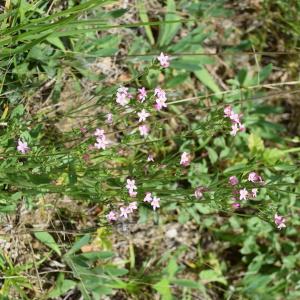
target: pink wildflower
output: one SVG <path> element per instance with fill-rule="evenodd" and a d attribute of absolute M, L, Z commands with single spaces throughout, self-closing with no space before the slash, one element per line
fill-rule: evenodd
<path fill-rule="evenodd" d="M 149 154 L 147 158 L 147 162 L 151 162 L 149 161 L 154 162 L 154 158 L 152 154 Z"/>
<path fill-rule="evenodd" d="M 152 193 L 151 192 L 147 192 L 146 195 L 147 196 L 145 196 L 143 201 L 146 202 L 147 202 L 151 203 L 153 199 L 152 198 Z"/>
<path fill-rule="evenodd" d="M 201 199 L 203 196 L 204 188 L 202 187 L 197 187 L 195 190 L 194 195 L 196 199 Z"/>
<path fill-rule="evenodd" d="M 239 208 L 240 206 L 240 204 L 238 203 L 234 203 L 231 205 L 235 208 Z"/>
<path fill-rule="evenodd" d="M 248 195 L 248 192 L 245 187 L 244 189 L 242 189 L 239 191 L 240 195 L 240 200 L 246 200 Z"/>
<path fill-rule="evenodd" d="M 162 109 L 167 107 L 166 100 L 167 99 L 159 98 L 155 100 L 156 102 L 154 106 L 157 111 L 162 110 Z"/>
<path fill-rule="evenodd" d="M 150 112 L 149 114 L 145 109 L 142 109 L 142 111 L 137 113 L 139 118 L 139 122 L 147 121 L 146 120 L 146 118 L 150 116 Z"/>
<path fill-rule="evenodd" d="M 127 208 L 130 213 L 131 213 L 135 210 L 137 209 L 137 202 L 131 202 Z"/>
<path fill-rule="evenodd" d="M 105 134 L 103 129 L 101 129 L 97 128 L 94 133 L 94 136 L 101 138 L 105 137 Z"/>
<path fill-rule="evenodd" d="M 191 161 L 191 157 L 189 153 L 185 152 L 183 152 L 181 156 L 180 164 L 184 166 L 188 166 L 189 165 Z"/>
<path fill-rule="evenodd" d="M 231 126 L 231 130 L 232 129 L 230 133 L 232 136 L 236 136 L 236 135 L 239 130 L 238 124 L 235 123 Z"/>
<path fill-rule="evenodd" d="M 124 87 L 119 87 L 121 88 L 118 88 L 116 97 L 116 102 L 122 106 L 126 106 L 129 102 L 132 97 L 128 92 L 128 88 Z"/>
<path fill-rule="evenodd" d="M 232 113 L 232 107 L 230 106 L 226 106 L 224 109 L 224 117 L 230 117 Z"/>
<path fill-rule="evenodd" d="M 144 102 L 147 96 L 147 92 L 145 88 L 143 87 L 140 89 L 138 89 L 138 96 L 137 96 L 139 101 Z"/>
<path fill-rule="evenodd" d="M 285 225 L 286 219 L 282 216 L 281 216 L 276 213 L 274 217 L 274 221 L 277 226 L 278 230 L 279 229 L 286 227 L 286 223 Z"/>
<path fill-rule="evenodd" d="M 117 216 L 115 212 L 113 211 L 109 211 L 111 212 L 107 215 L 107 219 L 110 221 L 116 221 L 117 220 Z"/>
<path fill-rule="evenodd" d="M 169 67 L 169 58 L 166 54 L 165 56 L 161 51 L 161 54 L 156 58 L 159 60 L 160 64 L 163 68 L 165 68 Z"/>
<path fill-rule="evenodd" d="M 135 198 L 137 194 L 137 192 L 132 190 L 127 191 L 129 192 L 129 196 Z"/>
<path fill-rule="evenodd" d="M 113 117 L 112 113 L 108 113 L 106 116 L 106 121 L 104 121 L 108 124 L 112 124 L 113 122 Z"/>
<path fill-rule="evenodd" d="M 168 100 L 167 99 L 165 91 L 158 87 L 156 89 L 155 87 L 154 94 L 158 99 Z"/>
<path fill-rule="evenodd" d="M 130 180 L 132 179 L 127 179 L 127 181 L 126 188 L 130 191 L 136 190 L 137 188 L 135 184 L 135 180 L 134 179 Z"/>
<path fill-rule="evenodd" d="M 257 188 L 253 188 L 251 191 L 253 199 L 254 198 L 258 197 L 257 196 L 258 189 Z"/>
<path fill-rule="evenodd" d="M 23 142 L 20 138 L 18 141 L 17 149 L 20 153 L 24 154 L 28 152 L 29 152 L 30 148 L 28 146 L 27 142 Z"/>
<path fill-rule="evenodd" d="M 122 207 L 120 208 L 121 214 L 120 212 L 120 217 L 124 217 L 126 220 L 128 217 L 128 212 L 129 214 L 128 209 L 127 207 Z"/>
<path fill-rule="evenodd" d="M 233 186 L 238 184 L 239 182 L 238 178 L 235 176 L 231 176 L 229 179 L 229 184 Z"/>
<path fill-rule="evenodd" d="M 155 209 L 160 207 L 160 198 L 154 197 L 153 198 L 153 199 L 151 203 L 151 205 L 154 211 L 157 210 Z"/>
<path fill-rule="evenodd" d="M 252 172 L 250 173 L 249 173 L 248 177 L 248 181 L 255 183 L 258 182 L 263 182 L 262 179 L 261 175 L 260 177 L 256 172 Z"/>
<path fill-rule="evenodd" d="M 101 137 L 103 138 L 97 138 L 96 140 L 97 142 L 93 145 L 98 149 L 106 149 L 106 147 L 109 143 L 110 142 L 106 140 L 105 136 Z"/>
<path fill-rule="evenodd" d="M 140 135 L 146 137 L 149 133 L 149 127 L 146 125 L 142 125 L 140 126 L 139 127 Z"/>

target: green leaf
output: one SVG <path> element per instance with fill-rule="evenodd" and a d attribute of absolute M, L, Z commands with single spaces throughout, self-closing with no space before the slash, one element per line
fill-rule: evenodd
<path fill-rule="evenodd" d="M 165 24 L 167 23 L 160 25 L 160 28 L 158 40 L 158 45 L 161 47 L 168 45 L 172 40 L 173 38 L 177 33 L 181 25 L 180 23 L 175 23 L 171 24 L 172 23 Z M 165 19 L 165 21 L 169 21 L 180 20 L 176 13 L 176 5 L 174 0 L 168 0 L 167 3 L 167 13 Z"/>
<path fill-rule="evenodd" d="M 159 282 L 154 285 L 153 288 L 158 291 L 158 293 L 162 296 L 162 300 L 172 300 L 172 296 L 170 288 L 170 283 L 168 279 L 166 278 L 162 278 Z"/>
<path fill-rule="evenodd" d="M 195 289 L 199 289 L 203 291 L 205 291 L 205 288 L 203 284 L 199 282 L 194 281 L 186 279 L 176 279 L 172 280 L 172 283 L 182 287 L 185 287 Z"/>
<path fill-rule="evenodd" d="M 206 282 L 219 282 L 225 285 L 227 285 L 227 282 L 225 278 L 220 274 L 213 270 L 205 270 L 201 271 L 199 275 L 200 275 L 201 280 L 205 281 Z"/>
<path fill-rule="evenodd" d="M 149 20 L 144 3 L 144 1 L 138 1 L 138 5 L 137 6 L 139 14 L 141 21 L 145 23 L 149 22 Z M 146 34 L 150 44 L 153 45 L 155 44 L 155 41 L 152 32 L 151 27 L 148 25 L 146 25 L 144 26 Z"/>
<path fill-rule="evenodd" d="M 222 97 L 222 95 L 220 95 L 221 91 L 216 83 L 212 77 L 204 67 L 200 70 L 196 71 L 194 71 L 195 76 L 207 87 L 215 93 L 216 93 L 215 97 L 219 99 L 223 98 Z"/>
<path fill-rule="evenodd" d="M 211 162 L 213 165 L 218 159 L 218 155 L 217 153 L 213 148 L 209 147 L 205 147 L 208 152 L 208 155 Z"/>
<path fill-rule="evenodd" d="M 65 294 L 76 286 L 76 282 L 71 280 L 65 279 L 63 273 L 60 273 L 56 281 L 56 286 L 48 295 L 49 298 L 56 298 Z"/>
<path fill-rule="evenodd" d="M 54 251 L 60 256 L 61 256 L 61 252 L 59 247 L 52 236 L 47 232 L 43 232 L 43 231 L 41 232 L 34 232 L 35 237 L 41 242 L 48 247 Z"/>
<path fill-rule="evenodd" d="M 90 242 L 91 236 L 90 234 L 85 234 L 87 235 L 84 235 L 81 239 L 77 241 L 67 253 L 66 255 L 70 255 L 75 253 L 81 249 L 82 247 Z"/>
<path fill-rule="evenodd" d="M 249 149 L 252 154 L 258 153 L 264 151 L 264 143 L 260 136 L 256 135 L 255 133 L 251 133 L 248 138 L 248 145 Z"/>

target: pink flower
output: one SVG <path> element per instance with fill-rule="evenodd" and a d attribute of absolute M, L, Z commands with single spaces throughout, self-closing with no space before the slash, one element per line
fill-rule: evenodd
<path fill-rule="evenodd" d="M 129 192 L 129 196 L 135 198 L 137 194 L 137 192 L 132 190 L 127 191 Z"/>
<path fill-rule="evenodd" d="M 137 202 L 131 202 L 127 208 L 130 213 L 131 213 L 135 210 L 137 209 Z"/>
<path fill-rule="evenodd" d="M 240 125 L 241 124 L 239 116 L 239 114 L 233 113 L 230 115 L 230 119 L 235 123 L 239 124 Z"/>
<path fill-rule="evenodd" d="M 261 176 L 259 176 L 256 172 L 253 172 L 249 173 L 248 177 L 248 181 L 255 183 L 258 182 L 263 182 Z"/>
<path fill-rule="evenodd" d="M 154 158 L 152 154 L 149 154 L 147 158 L 147 162 L 151 162 L 149 161 L 154 162 Z"/>
<path fill-rule="evenodd" d="M 112 113 L 108 113 L 106 116 L 106 121 L 104 121 L 108 124 L 112 124 L 113 122 L 113 117 Z"/>
<path fill-rule="evenodd" d="M 147 121 L 146 120 L 146 118 L 150 116 L 150 112 L 149 114 L 144 108 L 142 111 L 137 113 L 139 117 L 139 122 Z"/>
<path fill-rule="evenodd" d="M 189 165 L 191 161 L 191 157 L 189 153 L 185 152 L 183 152 L 181 156 L 180 164 L 184 166 L 188 166 Z"/>
<path fill-rule="evenodd" d="M 240 204 L 238 203 L 234 203 L 231 205 L 235 208 L 239 208 L 240 206 Z"/>
<path fill-rule="evenodd" d="M 139 127 L 140 135 L 146 137 L 149 133 L 149 127 L 146 125 L 142 125 L 140 126 Z"/>
<path fill-rule="evenodd" d="M 238 178 L 235 176 L 231 176 L 229 179 L 229 184 L 233 186 L 238 184 L 239 182 Z"/>
<path fill-rule="evenodd" d="M 254 198 L 258 197 L 257 196 L 258 189 L 257 188 L 253 188 L 251 191 L 253 199 Z"/>
<path fill-rule="evenodd" d="M 130 180 L 132 179 L 127 179 L 127 181 L 126 188 L 130 191 L 136 190 L 137 188 L 135 184 L 135 180 L 134 179 Z"/>
<path fill-rule="evenodd" d="M 116 102 L 122 106 L 126 106 L 129 102 L 132 97 L 128 92 L 128 88 L 124 87 L 119 87 L 121 88 L 118 88 L 116 96 Z"/>
<path fill-rule="evenodd" d="M 153 199 L 152 198 L 152 193 L 151 192 L 147 192 L 146 195 L 147 196 L 145 196 L 143 201 L 146 202 L 147 202 L 151 203 Z"/>
<path fill-rule="evenodd" d="M 157 98 L 158 99 L 167 100 L 167 99 L 165 91 L 158 87 L 156 89 L 155 87 L 154 94 Z"/>
<path fill-rule="evenodd" d="M 20 138 L 18 141 L 17 149 L 20 153 L 24 154 L 28 152 L 29 152 L 30 148 L 28 146 L 27 142 L 23 142 Z"/>
<path fill-rule="evenodd" d="M 121 214 L 120 212 L 120 217 L 124 217 L 126 220 L 128 217 L 128 212 L 129 214 L 128 209 L 127 207 L 122 207 L 120 208 Z"/>
<path fill-rule="evenodd" d="M 276 213 L 274 216 L 274 221 L 278 229 L 280 229 L 286 227 L 286 223 L 285 225 L 286 219 L 282 216 L 281 216 Z"/>
<path fill-rule="evenodd" d="M 166 99 L 159 98 L 155 100 L 156 102 L 156 104 L 154 106 L 155 109 L 159 111 L 159 110 L 163 110 L 162 109 L 167 107 L 166 100 Z"/>
<path fill-rule="evenodd" d="M 237 125 L 236 123 L 232 125 L 231 128 L 232 129 L 230 133 L 232 136 L 236 136 L 236 135 L 239 130 L 238 123 Z"/>
<path fill-rule="evenodd" d="M 232 108 L 231 106 L 226 106 L 224 109 L 224 117 L 230 117 L 232 113 L 233 113 Z"/>
<path fill-rule="evenodd" d="M 203 196 L 204 188 L 202 187 L 197 187 L 195 190 L 194 195 L 196 199 L 201 199 Z"/>
<path fill-rule="evenodd" d="M 169 58 L 166 54 L 165 56 L 161 51 L 161 54 L 156 58 L 159 60 L 160 64 L 163 68 L 165 68 L 169 67 Z"/>
<path fill-rule="evenodd" d="M 239 199 L 242 200 L 246 200 L 248 195 L 248 192 L 245 188 L 240 190 L 239 189 L 240 197 Z"/>
<path fill-rule="evenodd" d="M 93 145 L 98 149 L 106 149 L 106 147 L 109 143 L 110 142 L 106 140 L 105 136 L 101 137 L 103 138 L 97 138 L 96 140 L 97 142 Z"/>
<path fill-rule="evenodd" d="M 101 138 L 105 137 L 105 135 L 104 130 L 97 128 L 94 133 L 94 136 Z"/>
<path fill-rule="evenodd" d="M 107 219 L 110 221 L 116 221 L 117 220 L 117 216 L 115 212 L 113 211 L 109 211 L 111 212 L 107 215 Z"/>
<path fill-rule="evenodd" d="M 145 88 L 143 87 L 140 89 L 138 89 L 138 93 L 139 91 L 137 98 L 138 96 L 138 100 L 141 100 L 139 101 L 144 102 L 147 96 L 147 92 Z"/>
<path fill-rule="evenodd" d="M 154 211 L 157 210 L 155 209 L 160 207 L 159 202 L 160 204 L 160 198 L 154 197 L 153 198 L 153 199 L 151 203 L 151 205 Z"/>

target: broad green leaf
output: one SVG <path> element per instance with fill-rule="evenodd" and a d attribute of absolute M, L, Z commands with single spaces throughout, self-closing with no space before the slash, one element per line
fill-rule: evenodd
<path fill-rule="evenodd" d="M 83 246 L 89 243 L 91 239 L 91 235 L 89 234 L 85 234 L 87 235 L 84 235 L 81 239 L 76 242 L 75 243 L 72 247 L 67 253 L 66 255 L 70 255 L 75 253 L 80 250 Z"/>
<path fill-rule="evenodd" d="M 252 154 L 258 153 L 264 151 L 264 143 L 260 136 L 256 135 L 255 133 L 251 133 L 248 138 L 248 145 L 249 149 Z"/>
<path fill-rule="evenodd" d="M 139 0 L 137 6 L 139 14 L 141 21 L 146 23 L 149 22 L 148 13 L 147 15 L 146 9 L 144 3 L 144 1 Z M 150 44 L 153 45 L 155 44 L 155 41 L 152 32 L 151 27 L 148 25 L 146 25 L 144 26 L 146 34 Z"/>
<path fill-rule="evenodd" d="M 205 288 L 203 284 L 199 282 L 190 280 L 188 279 L 175 279 L 171 281 L 173 282 L 172 283 L 182 287 L 185 287 L 195 289 L 199 289 L 203 291 L 205 291 Z"/>
<path fill-rule="evenodd" d="M 60 256 L 61 256 L 61 252 L 59 247 L 52 236 L 48 232 L 44 232 L 42 231 L 40 232 L 34 232 L 35 237 L 41 242 L 48 247 L 53 250 Z"/>
<path fill-rule="evenodd" d="M 209 147 L 205 147 L 208 152 L 208 155 L 211 162 L 213 165 L 218 159 L 218 155 L 217 153 L 213 148 Z"/>
<path fill-rule="evenodd" d="M 172 300 L 172 296 L 170 288 L 170 283 L 168 279 L 166 278 L 162 278 L 159 282 L 154 285 L 153 286 L 154 289 L 158 291 L 158 293 L 162 296 L 162 300 Z"/>
<path fill-rule="evenodd" d="M 225 285 L 227 285 L 227 282 L 225 278 L 220 274 L 213 270 L 205 270 L 201 271 L 199 275 L 200 275 L 201 280 L 203 280 L 205 282 L 219 282 Z"/>

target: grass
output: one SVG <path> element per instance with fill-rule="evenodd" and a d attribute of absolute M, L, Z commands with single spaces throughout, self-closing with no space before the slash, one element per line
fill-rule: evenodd
<path fill-rule="evenodd" d="M 292 36 L 284 50 L 268 45 L 269 26 L 260 27 L 250 32 L 236 20 L 239 16 L 250 22 L 248 16 L 243 16 L 243 5 L 231 5 L 228 1 L 168 1 L 164 4 L 137 1 L 124 8 L 118 1 L 93 1 L 60 2 L 36 1 L 7 1 L 1 18 L 0 57 L 1 90 L 0 195 L 1 244 L 0 257 L 1 299 L 163 299 L 299 299 L 299 240 L 297 232 L 299 225 L 299 131 L 289 131 L 293 118 L 286 106 L 287 99 L 292 107 L 299 92 L 299 76 L 286 60 L 296 63 L 292 58 L 297 54 L 297 21 L 292 17 L 299 11 L 297 6 L 291 13 L 282 1 L 264 1 L 257 10 L 249 3 L 248 12 L 268 24 L 274 24 L 277 15 L 281 15 L 276 41 Z M 224 108 L 229 105 L 240 115 L 246 130 L 230 136 L 232 122 L 224 116 Z M 119 86 L 126 86 L 133 96 L 128 107 L 116 104 L 116 94 Z M 139 208 L 112 222 L 106 218 L 110 211 L 117 212 L 136 201 Z M 157 98 L 154 93 L 158 86 L 166 91 L 168 107 L 159 111 L 153 108 Z M 105 149 L 97 149 L 94 132 L 98 128 L 103 129 L 108 145 Z M 147 192 L 160 199 L 160 207 L 153 211 L 151 204 L 143 201 Z M 169 68 L 162 68 L 156 58 L 162 52 L 172 57 Z M 133 198 L 125 187 L 128 179 L 135 180 L 137 195 Z M 279 230 L 274 222 L 275 213 L 286 218 L 286 228 Z M 250 182 L 247 175 L 254 171 L 261 175 L 265 183 Z M 232 200 L 244 187 L 249 192 L 247 201 Z M 28 143 L 30 150 L 22 154 L 17 149 L 19 139 Z M 136 101 L 141 86 L 149 92 L 145 102 Z M 140 123 L 137 113 L 144 109 L 151 113 L 148 119 Z M 149 127 L 149 135 L 142 137 L 140 131 L 141 123 Z M 235 188 L 228 183 L 229 176 L 236 176 L 239 182 Z M 180 163 L 183 152 L 189 156 L 187 166 Z M 258 197 L 249 196 L 254 188 L 258 188 Z M 199 187 L 202 195 L 195 197 L 194 192 Z M 112 122 L 107 121 L 107 113 L 112 113 Z M 232 203 L 238 203 L 241 207 L 233 208 Z M 151 154 L 155 161 L 146 161 Z M 104 142 L 101 134 L 97 143 Z"/>

